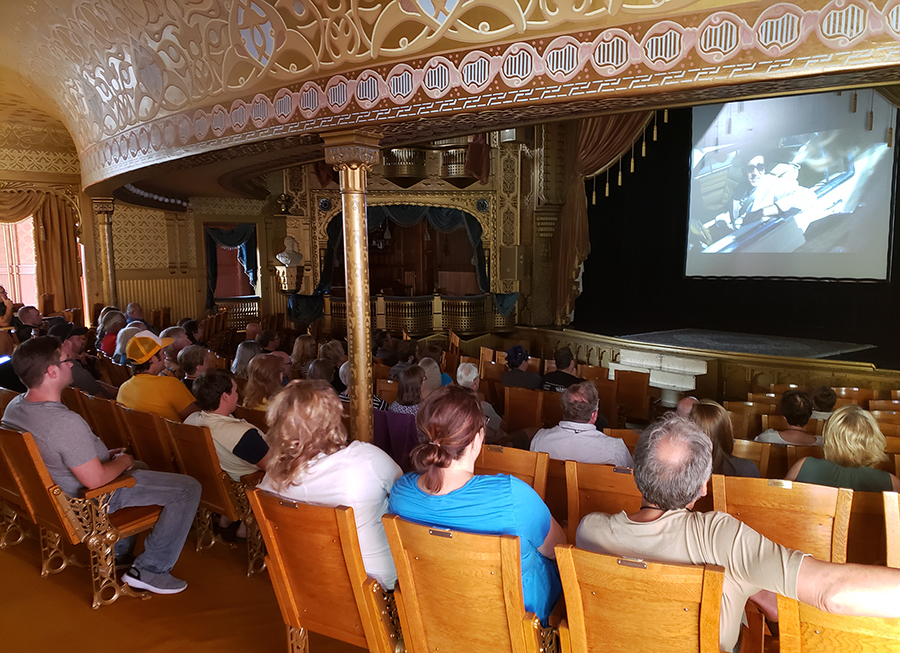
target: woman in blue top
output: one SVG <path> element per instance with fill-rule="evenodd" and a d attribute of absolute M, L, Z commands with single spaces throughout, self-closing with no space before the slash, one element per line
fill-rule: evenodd
<path fill-rule="evenodd" d="M 474 474 L 474 466 L 485 438 L 485 419 L 479 400 L 470 390 L 452 385 L 442 387 L 430 394 L 419 406 L 416 425 L 427 441 L 412 450 L 411 461 L 418 473 L 406 474 L 394 484 L 389 497 L 389 511 L 415 523 L 485 534 L 509 534 L 519 537 L 525 609 L 535 613 L 544 624 L 562 591 L 554 551 L 555 545 L 565 543 L 565 535 L 542 500 L 528 484 L 508 475 L 484 476 Z"/>

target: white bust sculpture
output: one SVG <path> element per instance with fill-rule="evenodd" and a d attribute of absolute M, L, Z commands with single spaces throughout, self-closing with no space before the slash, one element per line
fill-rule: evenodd
<path fill-rule="evenodd" d="M 284 239 L 285 250 L 283 252 L 276 254 L 276 258 L 280 263 L 286 267 L 297 267 L 302 264 L 303 256 L 297 249 L 297 242 L 293 237 L 289 236 Z"/>

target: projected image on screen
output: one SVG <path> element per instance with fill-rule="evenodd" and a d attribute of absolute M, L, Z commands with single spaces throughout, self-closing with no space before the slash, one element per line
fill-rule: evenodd
<path fill-rule="evenodd" d="M 687 276 L 774 277 L 837 279 L 886 279 L 888 267 L 895 149 L 887 146 L 888 134 L 896 119 L 894 106 L 872 89 L 856 92 L 830 93 L 705 106 L 693 109 L 693 148 L 686 267 Z"/>

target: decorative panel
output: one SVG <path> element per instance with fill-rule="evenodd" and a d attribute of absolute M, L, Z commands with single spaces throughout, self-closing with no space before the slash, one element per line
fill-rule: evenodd
<path fill-rule="evenodd" d="M 169 277 L 167 274 L 166 278 L 142 279 L 117 279 L 117 290 L 120 301 L 123 305 L 132 301 L 140 303 L 148 314 L 153 310 L 165 307 L 172 307 L 172 321 L 176 322 L 184 317 L 198 318 L 198 306 L 202 306 L 200 295 L 196 281 L 190 278 L 176 277 Z"/>
<path fill-rule="evenodd" d="M 168 268 L 170 263 L 166 217 L 166 213 L 162 211 L 117 204 L 112 218 L 114 257 L 116 269 L 136 269 L 143 270 Z"/>

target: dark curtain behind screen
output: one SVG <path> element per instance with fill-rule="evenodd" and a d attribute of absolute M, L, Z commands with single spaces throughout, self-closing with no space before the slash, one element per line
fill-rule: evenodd
<path fill-rule="evenodd" d="M 208 311 L 215 308 L 215 293 L 218 273 L 217 246 L 221 246 L 228 249 L 238 249 L 238 258 L 251 284 L 255 287 L 258 274 L 256 227 L 254 224 L 238 224 L 234 229 L 228 230 L 210 227 L 205 229 L 205 245 L 207 280 L 207 290 L 206 307 Z"/>

